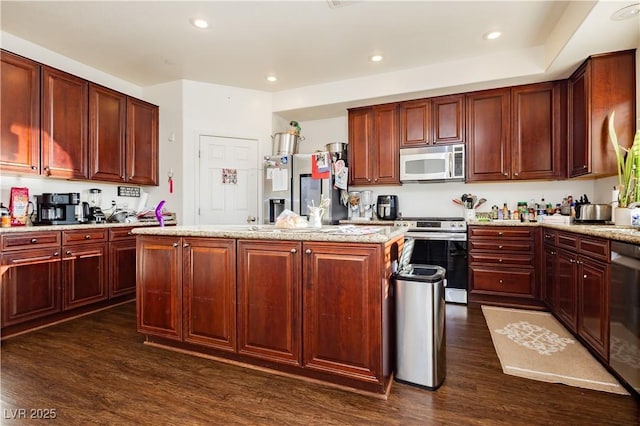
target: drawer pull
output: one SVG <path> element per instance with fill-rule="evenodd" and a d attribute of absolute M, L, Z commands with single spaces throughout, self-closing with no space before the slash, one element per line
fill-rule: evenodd
<path fill-rule="evenodd" d="M 130 231 L 128 231 L 127 234 L 127 236 L 131 236 L 134 234 Z"/>
<path fill-rule="evenodd" d="M 311 254 L 312 253 L 311 249 L 308 249 L 304 252 L 307 254 Z"/>
<path fill-rule="evenodd" d="M 499 231 L 498 234 L 499 236 L 503 236 L 503 232 L 501 231 Z"/>
<path fill-rule="evenodd" d="M 54 252 L 53 255 L 54 257 L 58 257 L 59 256 L 59 252 Z"/>
<path fill-rule="evenodd" d="M 499 282 L 501 284 L 503 284 L 503 279 L 500 279 Z"/>
<path fill-rule="evenodd" d="M 498 246 L 499 249 L 503 249 L 503 246 L 501 245 Z"/>
<path fill-rule="evenodd" d="M 289 251 L 293 254 L 297 253 L 297 250 L 294 248 L 293 248 Z"/>
<path fill-rule="evenodd" d="M 585 275 L 584 273 L 583 278 L 586 279 L 588 278 L 586 273 Z"/>
<path fill-rule="evenodd" d="M 87 240 L 91 239 L 91 236 L 89 235 L 85 235 L 85 240 Z"/>
<path fill-rule="evenodd" d="M 501 258 L 497 261 L 500 263 L 504 262 L 503 261 L 503 259 Z"/>
<path fill-rule="evenodd" d="M 38 239 L 36 238 L 32 238 L 30 241 L 31 244 L 36 244 L 38 241 Z"/>

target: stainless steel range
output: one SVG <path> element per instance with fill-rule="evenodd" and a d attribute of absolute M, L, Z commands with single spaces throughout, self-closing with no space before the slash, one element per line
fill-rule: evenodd
<path fill-rule="evenodd" d="M 414 244 L 406 244 L 412 251 L 409 263 L 414 264 L 427 264 L 441 266 L 446 270 L 445 293 L 446 302 L 467 304 L 467 225 L 463 217 L 426 217 L 424 218 L 404 218 L 394 221 L 394 226 L 405 228 L 405 240 L 412 239 Z"/>

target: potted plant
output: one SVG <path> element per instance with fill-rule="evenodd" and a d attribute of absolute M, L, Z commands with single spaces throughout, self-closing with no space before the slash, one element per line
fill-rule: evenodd
<path fill-rule="evenodd" d="M 615 112 L 612 112 L 609 121 L 609 136 L 614 149 L 617 161 L 618 185 L 616 189 L 618 190 L 618 205 L 614 212 L 614 220 L 616 224 L 630 225 L 630 207 L 634 207 L 640 200 L 640 130 L 636 131 L 632 145 L 628 149 L 619 145 L 614 124 Z"/>

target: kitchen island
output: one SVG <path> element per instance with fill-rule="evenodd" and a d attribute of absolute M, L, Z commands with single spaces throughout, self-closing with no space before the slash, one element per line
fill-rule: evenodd
<path fill-rule="evenodd" d="M 273 226 L 222 225 L 218 226 L 186 226 L 134 230 L 137 237 L 137 326 L 147 344 L 286 375 L 291 375 L 385 398 L 392 382 L 392 329 L 393 307 L 389 280 L 403 246 L 403 231 L 387 227 L 336 226 L 319 228 L 279 229 Z"/>

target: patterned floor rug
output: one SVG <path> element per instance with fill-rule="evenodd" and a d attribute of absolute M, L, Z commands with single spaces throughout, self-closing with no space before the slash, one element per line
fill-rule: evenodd
<path fill-rule="evenodd" d="M 481 306 L 498 356 L 505 374 L 513 375 L 546 382 L 556 383 L 626 395 L 628 393 L 619 383 L 550 313 L 517 309 Z"/>

